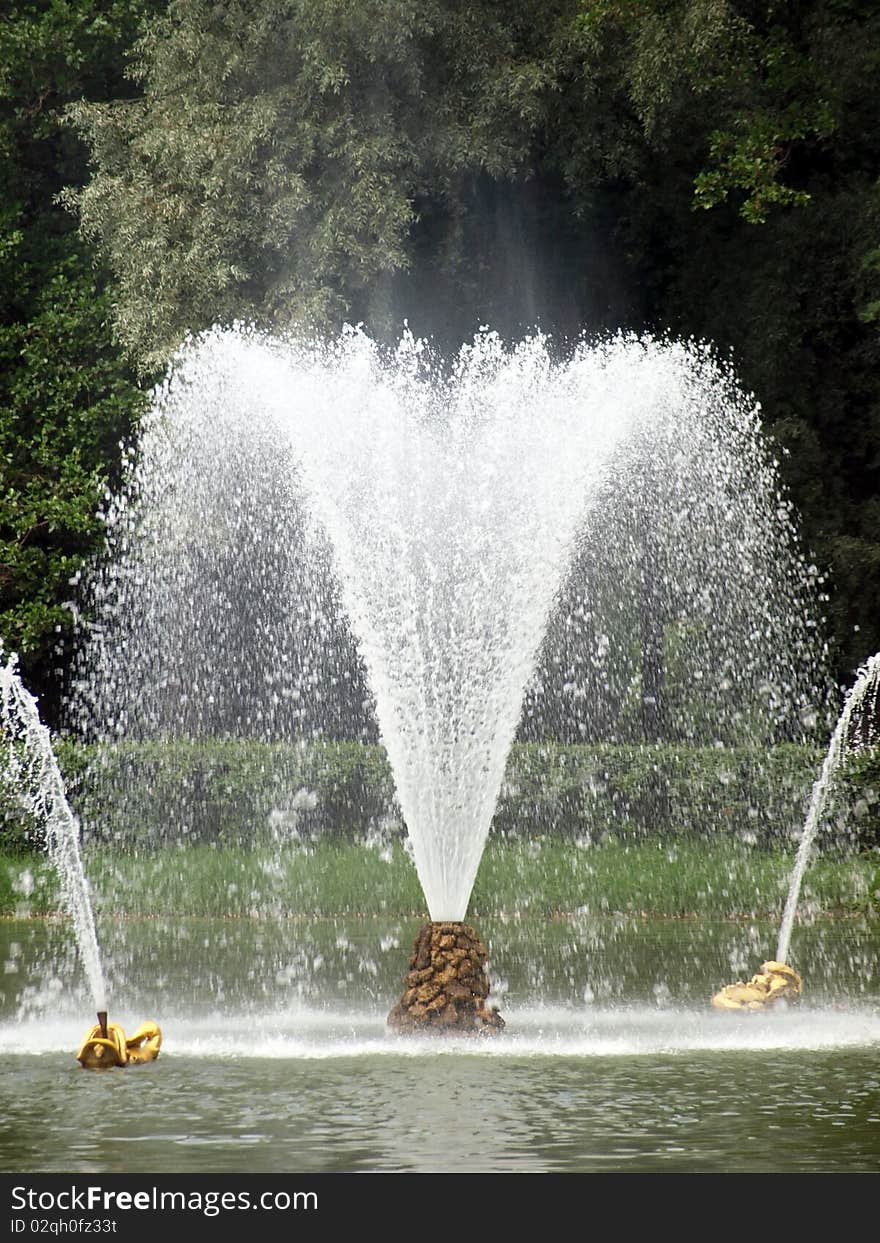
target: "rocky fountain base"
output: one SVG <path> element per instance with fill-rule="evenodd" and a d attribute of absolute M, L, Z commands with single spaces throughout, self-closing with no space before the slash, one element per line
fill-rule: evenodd
<path fill-rule="evenodd" d="M 479 935 L 473 927 L 462 922 L 433 922 L 422 925 L 416 938 L 402 996 L 388 1016 L 389 1027 L 404 1033 L 492 1034 L 501 1030 L 505 1023 L 497 1009 L 487 1005 L 490 987 L 486 966 L 488 953 Z"/>

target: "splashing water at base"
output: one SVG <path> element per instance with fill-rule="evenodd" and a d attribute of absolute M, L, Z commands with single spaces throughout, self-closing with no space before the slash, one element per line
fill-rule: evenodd
<path fill-rule="evenodd" d="M 79 851 L 80 826 L 67 800 L 64 784 L 53 749 L 49 731 L 40 719 L 37 701 L 24 686 L 18 674 L 16 656 L 11 654 L 5 665 L 0 665 L 0 733 L 8 742 L 4 768 L 13 792 L 25 813 L 33 818 L 44 835 L 47 854 L 60 879 L 64 905 L 71 917 L 75 935 L 96 1011 L 107 1011 L 107 996 L 88 886 Z"/>
<path fill-rule="evenodd" d="M 870 743 L 873 739 L 874 723 L 877 719 L 877 702 L 880 695 L 880 653 L 873 656 L 860 668 L 855 682 L 847 693 L 841 714 L 832 736 L 819 776 L 814 786 L 794 866 L 780 930 L 776 954 L 777 961 L 785 963 L 788 955 L 802 881 L 817 834 L 833 790 L 833 781 L 849 751 L 854 720 L 858 720 L 858 715 L 867 705 L 869 722 L 864 741 Z"/>
<path fill-rule="evenodd" d="M 300 1060 L 362 1059 L 368 1065 L 376 1059 L 419 1059 L 463 1055 L 488 1059 L 649 1057 L 658 1055 L 778 1050 L 787 1052 L 869 1046 L 880 1041 L 880 1016 L 870 1007 L 843 1012 L 832 1008 L 750 1017 L 746 1024 L 721 1021 L 702 1007 L 661 1009 L 631 1004 L 615 1007 L 527 1006 L 516 1011 L 516 1029 L 493 1040 L 476 1041 L 466 1036 L 449 1035 L 440 1040 L 400 1035 L 389 1041 L 384 1015 L 362 1010 L 301 1009 L 261 1014 L 257 1024 L 251 1016 L 217 1014 L 170 1023 L 165 1030 L 175 1058 Z M 0 1056 L 69 1052 L 78 1035 L 77 1019 L 62 1017 L 0 1025 Z"/>
<path fill-rule="evenodd" d="M 376 728 L 390 759 L 397 795 L 432 920 L 463 919 L 525 698 L 548 735 L 576 711 L 584 731 L 617 703 L 617 732 L 626 728 L 633 685 L 648 702 L 651 688 L 628 657 L 647 608 L 662 595 L 663 620 L 685 636 L 679 707 L 668 737 L 713 743 L 792 737 L 815 708 L 821 677 L 810 575 L 794 553 L 791 514 L 761 440 L 757 410 L 705 347 L 625 337 L 576 347 L 560 362 L 540 337 L 506 348 L 493 333 L 481 335 L 447 368 L 408 335 L 390 354 L 353 329 L 331 343 L 310 345 L 238 330 L 216 330 L 184 348 L 156 397 L 127 493 L 114 499 L 107 518 L 111 558 L 92 588 L 97 620 L 79 685 L 82 733 L 110 740 L 166 737 L 357 738 Z M 570 587 L 572 565 L 586 561 L 606 575 L 592 602 Z M 648 536 L 632 578 L 632 532 Z"/>

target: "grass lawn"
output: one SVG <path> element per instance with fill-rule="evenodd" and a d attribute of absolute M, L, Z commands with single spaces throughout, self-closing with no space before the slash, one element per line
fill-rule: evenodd
<path fill-rule="evenodd" d="M 657 837 L 631 845 L 612 840 L 586 847 L 569 840 L 548 837 L 534 841 L 489 839 L 473 892 L 468 916 L 547 916 L 570 912 L 735 918 L 781 917 L 794 860 L 794 852 L 770 851 L 728 839 L 715 841 Z M 427 911 L 412 861 L 400 842 L 380 847 L 342 841 L 309 844 L 293 843 L 252 848 L 200 845 L 130 853 L 102 846 L 83 854 L 96 912 L 143 916 L 253 917 L 263 914 L 322 917 L 344 914 L 422 916 Z M 835 857 L 815 856 L 807 871 L 801 891 L 801 909 L 814 914 L 880 913 L 880 856 L 874 851 Z M 62 910 L 61 890 L 53 870 L 41 854 L 0 854 L 0 915 L 46 916 Z"/>

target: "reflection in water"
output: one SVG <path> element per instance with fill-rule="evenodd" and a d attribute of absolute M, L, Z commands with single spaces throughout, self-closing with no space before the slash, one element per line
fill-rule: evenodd
<path fill-rule="evenodd" d="M 4 1124 L 0 1137 L 0 1168 L 5 1170 L 83 1172 L 500 1171 L 875 1171 L 880 1155 L 880 1078 L 874 1049 L 862 1046 L 822 1050 L 714 1050 L 681 1055 L 549 1057 L 445 1055 L 271 1059 L 170 1056 L 144 1068 L 92 1074 L 72 1068 L 72 1055 L 6 1056 L 7 1075 L 0 1090 Z"/>

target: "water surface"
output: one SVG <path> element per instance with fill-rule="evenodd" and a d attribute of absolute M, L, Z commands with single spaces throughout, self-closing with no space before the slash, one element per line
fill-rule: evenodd
<path fill-rule="evenodd" d="M 866 1172 L 880 1169 L 880 991 L 870 969 L 880 947 L 877 928 L 854 921 L 831 921 L 801 930 L 796 938 L 807 989 L 801 1005 L 763 1015 L 730 1015 L 712 1011 L 707 999 L 745 955 L 757 970 L 764 933 L 772 945 L 772 928 L 687 921 L 527 921 L 484 928 L 492 951 L 494 977 L 508 1026 L 500 1038 L 429 1040 L 390 1035 L 383 1020 L 399 986 L 414 926 L 352 919 L 313 925 L 259 921 L 123 921 L 110 960 L 118 1000 L 111 1014 L 130 1029 L 147 1016 L 161 1021 L 164 1049 L 155 1064 L 97 1073 L 82 1072 L 73 1057 L 92 1018 L 63 922 L 8 921 L 0 925 L 0 947 L 6 965 L 0 1033 L 5 1074 L 0 1089 L 0 1168 L 8 1172 L 221 1172 L 415 1171 L 533 1172 Z"/>

